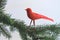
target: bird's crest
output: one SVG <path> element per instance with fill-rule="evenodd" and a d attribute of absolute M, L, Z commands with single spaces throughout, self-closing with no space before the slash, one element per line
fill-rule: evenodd
<path fill-rule="evenodd" d="M 24 10 L 31 10 L 31 8 L 27 8 Z"/>

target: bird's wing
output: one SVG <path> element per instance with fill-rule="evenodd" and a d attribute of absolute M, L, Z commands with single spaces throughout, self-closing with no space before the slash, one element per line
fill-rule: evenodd
<path fill-rule="evenodd" d="M 46 19 L 51 21 L 55 21 L 53 19 L 48 17 L 41 14 L 38 14 L 33 12 L 33 15 L 35 19 L 41 19 L 39 18 Z"/>
<path fill-rule="evenodd" d="M 43 15 L 35 13 L 34 11 L 33 14 L 33 15 L 35 19 L 39 19 L 43 17 Z"/>

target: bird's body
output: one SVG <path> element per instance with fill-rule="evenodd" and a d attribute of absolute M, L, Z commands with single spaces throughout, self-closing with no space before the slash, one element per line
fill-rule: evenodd
<path fill-rule="evenodd" d="M 53 21 L 53 19 L 49 18 L 48 17 L 41 14 L 36 14 L 38 13 L 33 12 L 31 8 L 27 8 L 26 10 L 27 12 L 27 16 L 31 19 L 30 26 L 31 24 L 32 20 L 35 27 L 35 20 L 40 19 L 44 19 L 48 20 Z"/>

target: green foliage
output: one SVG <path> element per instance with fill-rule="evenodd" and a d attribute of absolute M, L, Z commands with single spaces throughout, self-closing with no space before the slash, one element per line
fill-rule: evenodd
<path fill-rule="evenodd" d="M 5 22 L 6 24 L 6 20 L 4 19 L 8 18 L 8 17 L 4 15 L 4 9 L 6 4 L 6 0 L 0 0 L 0 34 L 2 34 L 6 37 L 10 38 L 11 36 L 9 32 L 9 29 L 8 31 L 5 24 L 2 23 Z"/>
<path fill-rule="evenodd" d="M 6 4 L 6 1 L 8 0 L 0 0 L 0 9 L 4 9 Z"/>
<path fill-rule="evenodd" d="M 43 26 L 43 24 L 41 28 L 41 26 L 37 27 L 39 26 L 28 28 L 28 32 L 27 32 L 29 36 L 33 38 L 33 40 L 36 40 L 34 39 L 39 40 L 37 39 L 46 40 L 55 40 L 55 39 L 60 32 L 60 27 L 58 27 L 58 23 L 57 25 L 47 25 Z"/>
<path fill-rule="evenodd" d="M 23 21 L 20 20 L 15 20 L 15 19 L 10 18 L 10 16 L 7 16 L 6 14 L 2 14 L 5 15 L 5 17 L 1 17 L 3 20 L 0 19 L 0 22 L 8 26 L 10 26 L 10 28 L 12 32 L 14 30 L 14 31 L 17 30 L 20 34 L 23 40 L 30 40 L 31 37 L 32 40 L 38 40 L 38 39 L 41 39 L 41 40 L 55 40 L 56 37 L 57 37 L 58 34 L 60 34 L 60 25 L 59 24 L 55 24 L 55 25 L 53 24 L 53 25 L 41 25 L 41 26 L 36 26 L 36 27 L 31 26 L 30 27 L 25 25 Z M 28 38 L 28 35 L 30 38 Z M 5 19 L 6 18 L 6 19 Z M 5 20 L 5 21 L 4 21 Z"/>
<path fill-rule="evenodd" d="M 10 38 L 11 37 L 10 32 L 9 32 L 4 24 L 0 23 L 0 34 L 2 34 L 6 37 Z"/>

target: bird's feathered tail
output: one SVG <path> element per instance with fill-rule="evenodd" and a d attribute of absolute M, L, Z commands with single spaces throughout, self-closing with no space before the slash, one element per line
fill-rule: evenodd
<path fill-rule="evenodd" d="M 43 19 L 49 20 L 53 22 L 55 21 L 53 19 L 46 16 L 42 16 L 42 20 Z"/>

